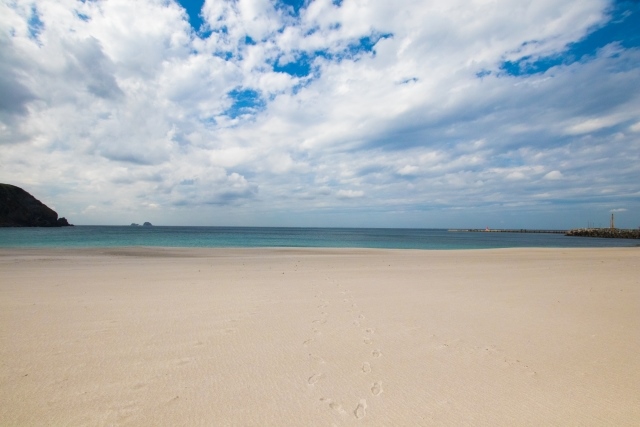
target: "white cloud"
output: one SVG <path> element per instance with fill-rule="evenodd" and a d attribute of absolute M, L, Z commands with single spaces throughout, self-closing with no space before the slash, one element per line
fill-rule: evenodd
<path fill-rule="evenodd" d="M 311 0 L 296 18 L 270 0 L 206 0 L 202 14 L 212 33 L 201 38 L 189 26 L 185 11 L 174 1 L 155 0 L 90 2 L 72 0 L 0 1 L 0 90 L 6 96 L 0 97 L 0 181 L 35 186 L 58 197 L 57 206 L 71 205 L 78 215 L 72 222 L 85 223 L 107 218 L 129 224 L 136 209 L 155 210 L 159 220 L 180 221 L 189 216 L 176 214 L 198 205 L 196 220 L 206 224 L 271 219 L 274 223 L 287 224 L 287 211 L 297 210 L 299 218 L 312 218 L 315 211 L 329 212 L 348 203 L 336 199 L 358 198 L 366 214 L 461 208 L 472 217 L 472 209 L 503 205 L 526 210 L 542 198 L 554 203 L 600 193 L 626 204 L 640 179 L 637 163 L 640 150 L 640 95 L 633 89 L 640 83 L 640 51 L 611 44 L 589 57 L 535 75 L 509 76 L 499 69 L 503 61 L 560 54 L 568 44 L 583 39 L 590 29 L 605 22 L 609 2 L 601 0 L 526 3 L 508 0 L 499 3 L 456 1 L 344 1 L 340 7 L 329 0 Z M 310 75 L 296 76 L 274 71 L 274 65 L 288 65 L 307 57 Z M 253 89 L 258 99 L 246 101 L 244 114 L 233 114 L 244 106 L 230 92 Z M 43 25 L 35 37 L 29 23 L 35 9 Z M 372 52 L 357 51 L 356 46 L 366 36 L 374 46 Z M 113 213 L 98 218 L 100 210 Z"/>
<path fill-rule="evenodd" d="M 414 175 L 418 173 L 420 169 L 418 166 L 410 165 L 406 165 L 404 166 L 398 170 L 398 174 L 401 175 Z"/>
<path fill-rule="evenodd" d="M 525 174 L 519 171 L 513 171 L 515 172 L 510 172 L 506 177 L 507 180 L 512 180 L 516 181 L 518 180 L 522 180 L 526 178 Z"/>
<path fill-rule="evenodd" d="M 559 171 L 555 170 L 544 175 L 543 179 L 548 180 L 559 180 L 563 178 L 563 174 Z"/>
<path fill-rule="evenodd" d="M 581 120 L 576 124 L 571 125 L 567 128 L 566 132 L 571 135 L 578 135 L 592 132 L 607 128 L 614 126 L 618 124 L 624 120 L 624 118 L 619 116 L 610 116 L 606 117 L 603 117 Z"/>
<path fill-rule="evenodd" d="M 345 199 L 349 199 L 360 198 L 364 196 L 364 192 L 360 190 L 339 190 L 337 193 L 337 197 L 340 198 Z"/>

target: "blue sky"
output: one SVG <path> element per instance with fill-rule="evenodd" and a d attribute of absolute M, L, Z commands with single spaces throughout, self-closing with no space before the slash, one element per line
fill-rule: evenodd
<path fill-rule="evenodd" d="M 483 1 L 285 0 L 128 1 L 0 0 L 0 181 L 22 186 L 77 224 L 125 224 L 149 220 L 155 224 L 196 225 L 569 228 L 592 224 L 606 226 L 613 212 L 619 227 L 640 227 L 640 5 L 640 1 L 572 0 L 561 2 Z"/>

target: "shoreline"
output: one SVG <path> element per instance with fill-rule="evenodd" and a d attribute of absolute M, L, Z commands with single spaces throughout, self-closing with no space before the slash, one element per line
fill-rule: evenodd
<path fill-rule="evenodd" d="M 311 425 L 335 425 L 633 425 L 640 417 L 640 359 L 638 304 L 640 293 L 637 276 L 640 254 L 632 248 L 525 248 L 444 250 L 307 248 L 197 248 L 120 247 L 85 249 L 0 249 L 0 399 L 5 403 L 0 410 L 1 425 Z"/>
<path fill-rule="evenodd" d="M 224 247 L 197 247 L 175 246 L 157 246 L 131 245 L 129 246 L 103 246 L 81 247 L 0 247 L 0 257 L 4 256 L 53 253 L 58 254 L 96 256 L 105 255 L 119 255 L 136 256 L 136 254 L 165 256 L 182 255 L 196 255 L 205 256 L 208 252 L 213 254 L 218 252 L 237 253 L 281 252 L 286 253 L 298 252 L 303 253 L 316 252 L 373 253 L 379 252 L 424 253 L 482 252 L 495 251 L 592 251 L 638 250 L 640 245 L 625 246 L 579 247 L 509 247 L 487 248 L 455 248 L 451 249 L 395 248 L 359 247 L 309 247 L 287 246 L 264 246 L 246 247 L 242 246 Z"/>

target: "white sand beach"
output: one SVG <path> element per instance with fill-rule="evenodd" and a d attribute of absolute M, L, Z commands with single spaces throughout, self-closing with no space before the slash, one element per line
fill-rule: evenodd
<path fill-rule="evenodd" d="M 524 249 L 445 251 L 322 249 L 208 249 L 126 248 L 75 250 L 0 249 L 0 426 L 417 426 L 638 426 L 640 417 L 640 248 L 602 249 Z"/>

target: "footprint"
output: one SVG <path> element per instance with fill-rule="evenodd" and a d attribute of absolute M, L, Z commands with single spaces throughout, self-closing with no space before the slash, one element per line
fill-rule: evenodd
<path fill-rule="evenodd" d="M 360 326 L 360 322 L 358 320 L 354 320 L 353 323 L 355 326 Z"/>
<path fill-rule="evenodd" d="M 365 319 L 365 316 L 362 314 L 360 314 L 359 317 L 361 319 Z"/>
<path fill-rule="evenodd" d="M 319 364 L 325 364 L 325 362 L 323 358 L 319 356 L 311 354 L 309 354 L 309 357 L 314 361 Z"/>
<path fill-rule="evenodd" d="M 371 344 L 373 343 L 373 339 L 366 337 L 368 338 L 364 338 L 363 342 L 366 344 Z"/>
<path fill-rule="evenodd" d="M 303 342 L 304 347 L 305 346 L 309 346 L 308 345 L 315 340 L 312 338 L 308 339 Z"/>
<path fill-rule="evenodd" d="M 378 358 L 382 356 L 382 353 L 380 349 L 376 349 L 372 351 L 372 356 L 376 358 Z"/>
<path fill-rule="evenodd" d="M 345 411 L 340 403 L 334 401 L 330 399 L 322 397 L 321 399 L 320 397 L 320 401 L 325 402 L 329 402 L 329 406 L 330 408 L 338 413 L 343 414 L 345 413 Z"/>
<path fill-rule="evenodd" d="M 331 402 L 329 405 L 331 409 L 337 412 L 342 414 L 345 413 L 344 409 L 343 409 L 341 404 L 337 402 Z"/>
<path fill-rule="evenodd" d="M 134 390 L 139 390 L 144 388 L 148 386 L 147 385 L 146 383 L 137 383 L 131 388 Z"/>
<path fill-rule="evenodd" d="M 371 371 L 371 366 L 369 362 L 364 362 L 362 367 L 362 371 L 365 373 L 370 373 Z"/>
<path fill-rule="evenodd" d="M 309 385 L 313 385 L 318 382 L 318 381 L 322 376 L 322 374 L 315 374 L 308 378 L 308 383 Z"/>
<path fill-rule="evenodd" d="M 361 419 L 365 417 L 366 416 L 366 412 L 367 404 L 365 399 L 361 399 L 354 411 L 354 414 L 357 419 Z"/>
<path fill-rule="evenodd" d="M 374 396 L 378 396 L 379 395 L 383 392 L 382 386 L 382 382 L 375 382 L 371 388 L 371 391 Z"/>
<path fill-rule="evenodd" d="M 373 334 L 375 333 L 375 329 L 373 328 L 367 328 L 365 331 L 366 333 Z"/>

